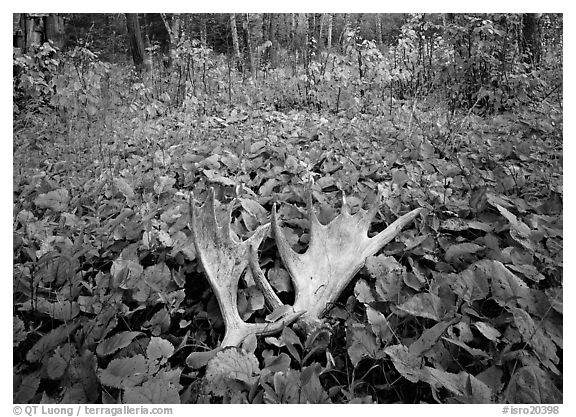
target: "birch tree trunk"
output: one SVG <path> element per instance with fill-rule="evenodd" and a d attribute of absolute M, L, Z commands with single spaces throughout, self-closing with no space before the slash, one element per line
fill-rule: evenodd
<path fill-rule="evenodd" d="M 377 37 L 378 45 L 381 46 L 383 45 L 383 40 L 382 21 L 381 16 L 380 14 L 376 14 L 376 23 Z"/>
<path fill-rule="evenodd" d="M 200 23 L 200 40 L 202 47 L 206 47 L 207 45 L 207 15 L 205 14 L 201 14 Z"/>
<path fill-rule="evenodd" d="M 239 41 L 238 37 L 236 21 L 236 17 L 234 13 L 230 13 L 230 24 L 233 44 L 235 61 L 238 69 L 241 69 L 241 62 L 242 60 L 240 52 Z"/>
<path fill-rule="evenodd" d="M 327 32 L 327 46 L 328 50 L 330 50 L 332 46 L 332 37 L 333 21 L 333 17 L 331 13 L 327 13 L 327 27 L 328 25 Z"/>
<path fill-rule="evenodd" d="M 169 65 L 170 67 L 176 55 L 176 49 L 179 43 L 182 30 L 182 24 L 180 14 L 173 14 L 171 18 L 167 18 L 166 14 L 161 13 L 162 20 L 169 35 Z"/>

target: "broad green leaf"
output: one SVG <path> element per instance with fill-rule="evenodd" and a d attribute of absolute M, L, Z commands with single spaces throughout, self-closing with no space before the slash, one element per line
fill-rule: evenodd
<path fill-rule="evenodd" d="M 541 326 L 537 324 L 527 312 L 518 308 L 510 308 L 511 311 L 514 317 L 514 321 L 524 341 L 529 345 L 530 345 L 540 360 L 545 364 L 550 361 L 556 365 L 560 360 L 556 354 L 556 347 L 552 341 L 543 330 Z"/>
<path fill-rule="evenodd" d="M 146 351 L 146 355 L 149 361 L 159 361 L 160 365 L 164 364 L 171 357 L 174 352 L 174 347 L 169 341 L 159 337 L 152 337 L 147 347 Z"/>
<path fill-rule="evenodd" d="M 562 404 L 563 400 L 563 393 L 559 391 L 547 372 L 535 365 L 530 365 L 518 369 L 511 379 L 506 392 L 506 398 L 509 403 L 516 404 Z"/>
<path fill-rule="evenodd" d="M 314 372 L 312 372 L 309 379 L 307 383 L 302 382 L 301 394 L 300 403 L 311 404 L 329 404 L 331 403 L 330 399 L 327 394 L 324 390 L 321 384 L 316 366 L 312 365 L 302 370 L 302 375 L 308 369 L 314 369 Z"/>
<path fill-rule="evenodd" d="M 198 352 L 194 352 L 190 353 L 186 359 L 186 365 L 192 369 L 198 369 L 202 367 L 207 365 L 210 360 L 215 357 L 216 353 L 220 350 L 210 350 L 212 351 Z"/>
<path fill-rule="evenodd" d="M 415 383 L 423 379 L 427 379 L 428 371 L 422 367 L 422 357 L 412 354 L 406 346 L 402 345 L 393 345 L 385 348 L 384 351 L 391 359 L 397 371 L 405 378 L 411 382 Z"/>
<path fill-rule="evenodd" d="M 180 404 L 180 399 L 178 389 L 172 384 L 158 378 L 154 378 L 145 382 L 140 386 L 133 387 L 125 392 L 124 397 L 124 403 L 131 404 Z"/>
<path fill-rule="evenodd" d="M 475 274 L 483 274 L 486 278 L 491 280 L 491 289 L 494 300 L 501 306 L 515 306 L 519 300 L 524 300 L 529 301 L 528 288 L 526 284 L 519 278 L 505 267 L 502 263 L 492 260 L 482 260 L 473 265 L 476 269 Z"/>
<path fill-rule="evenodd" d="M 269 404 L 296 404 L 300 403 L 300 372 L 291 369 L 286 372 L 277 372 L 273 378 L 273 388 L 265 386 L 264 401 Z"/>
<path fill-rule="evenodd" d="M 74 301 L 73 302 L 67 301 L 56 302 L 52 303 L 45 299 L 39 298 L 34 305 L 29 301 L 21 305 L 20 310 L 32 310 L 34 306 L 38 312 L 49 316 L 57 320 L 68 322 L 78 315 L 80 311 L 80 307 L 78 303 Z"/>
<path fill-rule="evenodd" d="M 366 281 L 362 279 L 359 279 L 356 284 L 354 289 L 354 293 L 357 300 L 365 304 L 375 301 L 371 291 L 370 287 Z"/>
<path fill-rule="evenodd" d="M 44 194 L 40 194 L 34 201 L 35 205 L 40 208 L 49 208 L 53 210 L 58 212 L 62 212 L 66 210 L 70 199 L 68 190 L 64 188 L 58 189 Z"/>
<path fill-rule="evenodd" d="M 354 324 L 346 329 L 348 349 L 347 347 L 348 356 L 355 368 L 364 357 L 376 358 L 379 346 L 377 345 L 375 335 L 362 324 Z"/>
<path fill-rule="evenodd" d="M 46 366 L 46 370 L 47 374 L 50 379 L 55 380 L 60 379 L 64 373 L 68 365 L 67 361 L 58 353 L 56 353 L 50 357 L 47 362 Z"/>
<path fill-rule="evenodd" d="M 468 243 L 457 244 L 451 245 L 448 249 L 445 254 L 445 258 L 447 262 L 452 262 L 456 258 L 458 258 L 475 253 L 484 248 L 476 244 L 467 242 Z"/>
<path fill-rule="evenodd" d="M 127 346 L 131 343 L 133 339 L 144 334 L 141 332 L 131 331 L 126 331 L 114 335 L 111 337 L 101 341 L 96 348 L 96 353 L 100 356 L 106 356 L 111 354 Z"/>
<path fill-rule="evenodd" d="M 25 340 L 27 336 L 27 331 L 26 333 L 24 322 L 17 316 L 13 316 L 13 347 L 17 347 L 21 342 Z"/>
<path fill-rule="evenodd" d="M 421 293 L 415 295 L 397 307 L 397 308 L 414 316 L 432 319 L 432 320 L 439 321 L 443 318 L 446 312 L 441 300 L 437 295 L 429 293 Z"/>
<path fill-rule="evenodd" d="M 241 197 L 240 201 L 242 208 L 248 213 L 255 218 L 256 218 L 259 224 L 263 224 L 267 223 L 268 219 L 268 212 L 256 201 L 250 199 L 242 198 Z"/>
<path fill-rule="evenodd" d="M 550 304 L 555 310 L 561 314 L 563 314 L 563 291 L 561 287 L 554 287 L 546 290 L 545 292 L 549 300 Z"/>
<path fill-rule="evenodd" d="M 485 273 L 479 272 L 477 266 L 473 265 L 455 276 L 453 281 L 449 285 L 456 294 L 465 301 L 469 303 L 473 301 L 485 299 L 487 296 L 490 288 L 488 279 Z"/>
<path fill-rule="evenodd" d="M 441 224 L 440 227 L 445 230 L 456 231 L 462 231 L 472 229 L 483 230 L 481 231 L 489 232 L 493 230 L 492 226 L 486 223 L 478 221 L 466 220 L 458 218 L 452 218 L 444 220 Z"/>
<path fill-rule="evenodd" d="M 258 361 L 255 355 L 247 352 L 242 349 L 232 347 L 226 348 L 217 353 L 215 357 L 210 360 L 207 365 L 205 378 L 207 382 L 209 391 L 217 395 L 224 395 L 228 390 L 236 389 L 238 380 L 249 385 L 255 382 L 260 372 Z"/>
<path fill-rule="evenodd" d="M 251 311 L 256 311 L 264 308 L 265 302 L 264 297 L 262 293 L 258 287 L 254 285 L 255 286 L 251 286 L 244 291 L 247 297 L 248 305 L 248 309 Z"/>
<path fill-rule="evenodd" d="M 159 195 L 170 190 L 173 185 L 174 185 L 176 181 L 174 178 L 166 176 L 161 176 L 155 181 L 154 185 L 154 189 L 155 193 Z"/>
<path fill-rule="evenodd" d="M 535 266 L 531 265 L 506 265 L 511 270 L 519 273 L 530 280 L 536 282 L 538 282 L 545 279 L 544 275 L 543 275 L 537 270 Z"/>
<path fill-rule="evenodd" d="M 28 352 L 25 359 L 29 362 L 38 362 L 46 355 L 50 353 L 54 348 L 66 340 L 67 340 L 71 333 L 80 325 L 79 320 L 69 324 L 64 324 L 41 337 L 36 343 Z"/>
<path fill-rule="evenodd" d="M 151 331 L 152 335 L 157 336 L 166 332 L 169 328 L 171 323 L 171 319 L 168 310 L 165 308 L 163 308 L 158 311 L 147 321 L 142 325 L 142 329 L 149 330 Z"/>
<path fill-rule="evenodd" d="M 377 256 L 371 256 L 367 258 L 365 266 L 370 276 L 376 279 L 376 285 L 375 283 L 376 292 L 380 299 L 377 301 L 394 301 L 402 288 L 403 282 L 403 278 L 406 273 L 403 266 L 397 262 L 394 258 L 382 255 Z"/>
<path fill-rule="evenodd" d="M 110 273 L 112 275 L 114 284 L 124 289 L 131 289 L 135 287 L 141 279 L 142 274 L 144 270 L 137 259 L 125 258 L 124 251 L 119 258 L 113 261 Z"/>
<path fill-rule="evenodd" d="M 475 322 L 474 325 L 480 332 L 485 337 L 489 340 L 496 342 L 501 337 L 501 333 L 496 329 L 489 324 L 488 323 L 479 321 L 480 322 Z"/>
<path fill-rule="evenodd" d="M 222 185 L 225 186 L 234 187 L 238 184 L 235 181 L 229 178 L 223 176 L 217 173 L 217 171 L 209 170 L 204 169 L 203 172 L 204 174 L 210 182 Z"/>
<path fill-rule="evenodd" d="M 99 370 L 98 375 L 101 383 L 104 385 L 117 388 L 132 388 L 140 384 L 146 377 L 148 368 L 146 359 L 141 355 L 137 355 L 133 357 L 117 359 L 112 360 L 108 365 L 106 369 Z"/>
<path fill-rule="evenodd" d="M 292 291 L 292 287 L 291 280 L 289 273 L 283 268 L 278 267 L 274 267 L 269 269 L 267 274 L 268 280 L 274 289 L 278 292 L 288 292 Z"/>
<path fill-rule="evenodd" d="M 40 384 L 40 380 L 39 371 L 24 376 L 18 388 L 14 387 L 15 394 L 14 395 L 14 404 L 25 404 L 30 402 L 35 396 Z"/>
<path fill-rule="evenodd" d="M 252 333 L 249 335 L 243 340 L 241 344 L 241 348 L 250 353 L 254 353 L 257 347 L 257 338 L 256 334 Z"/>
<path fill-rule="evenodd" d="M 392 339 L 393 335 L 390 325 L 384 314 L 376 310 L 369 306 L 367 306 L 366 309 L 367 319 L 371 326 L 373 332 L 381 343 L 385 344 Z"/>
<path fill-rule="evenodd" d="M 480 357 L 485 359 L 489 359 L 490 355 L 482 350 L 468 346 L 467 344 L 461 341 L 452 338 L 446 337 L 442 337 L 442 339 L 455 345 L 459 346 L 471 355 L 475 357 Z"/>
<path fill-rule="evenodd" d="M 423 331 L 421 336 L 409 346 L 409 352 L 416 357 L 421 357 L 423 353 L 424 353 L 430 349 L 435 345 L 446 330 L 454 322 L 450 321 L 444 321 L 436 324 L 432 327 Z"/>
<path fill-rule="evenodd" d="M 128 201 L 133 199 L 135 194 L 133 189 L 131 185 L 123 178 L 117 177 L 119 178 L 114 178 L 114 184 L 118 189 L 125 197 Z"/>
<path fill-rule="evenodd" d="M 405 171 L 398 169 L 396 169 L 392 171 L 392 183 L 398 185 L 398 187 L 401 187 L 409 181 L 409 177 Z"/>
<path fill-rule="evenodd" d="M 265 369 L 262 370 L 262 374 L 269 373 L 283 372 L 289 370 L 291 361 L 290 357 L 285 353 L 281 352 L 278 356 L 266 357 L 265 360 Z"/>
<path fill-rule="evenodd" d="M 296 333 L 289 327 L 284 327 L 282 331 L 280 340 L 285 343 L 295 345 L 302 347 L 302 345 L 300 339 Z"/>
<path fill-rule="evenodd" d="M 494 402 L 492 399 L 493 395 L 492 390 L 485 384 L 481 381 L 468 373 L 463 371 L 458 374 L 455 374 L 430 367 L 426 367 L 428 371 L 427 382 L 431 385 L 437 388 L 442 387 L 459 396 L 470 397 L 477 403 L 481 403 L 485 404 Z"/>
<path fill-rule="evenodd" d="M 505 208 L 497 204 L 496 207 L 500 212 L 510 223 L 510 236 L 517 242 L 527 249 L 532 252 L 536 252 L 536 247 L 534 243 L 531 238 L 532 234 L 530 227 L 523 222 L 517 219 L 517 217 Z"/>

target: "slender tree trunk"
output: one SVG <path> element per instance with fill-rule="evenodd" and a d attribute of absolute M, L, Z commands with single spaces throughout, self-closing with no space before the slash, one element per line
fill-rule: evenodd
<path fill-rule="evenodd" d="M 346 13 L 344 15 L 344 22 L 342 31 L 339 38 L 339 43 L 342 50 L 343 52 L 345 40 L 344 37 L 349 28 L 349 15 L 350 14 Z"/>
<path fill-rule="evenodd" d="M 320 46 L 322 29 L 322 14 L 314 14 L 314 35 L 316 38 L 318 46 Z"/>
<path fill-rule="evenodd" d="M 296 20 L 295 13 L 291 13 L 290 29 L 289 36 L 290 47 L 291 51 L 294 51 L 295 47 L 294 42 L 295 38 L 296 24 Z"/>
<path fill-rule="evenodd" d="M 270 50 L 270 61 L 272 69 L 278 67 L 278 53 L 279 43 L 276 36 L 277 18 L 277 14 L 270 14 L 269 31 L 268 39 L 269 39 L 271 43 Z"/>
<path fill-rule="evenodd" d="M 327 21 L 328 19 L 327 26 L 328 26 L 327 31 L 327 46 L 328 50 L 330 50 L 332 46 L 332 39 L 333 21 L 333 17 L 331 13 L 327 13 Z"/>
<path fill-rule="evenodd" d="M 144 54 L 145 54 L 143 42 L 137 13 L 126 13 L 127 30 L 128 32 L 129 42 L 134 64 L 138 71 L 145 69 L 144 62 Z"/>
<path fill-rule="evenodd" d="M 207 45 L 207 15 L 205 14 L 201 14 L 200 21 L 200 40 L 202 47 L 206 47 Z"/>
<path fill-rule="evenodd" d="M 244 23 L 245 34 L 246 38 L 247 52 L 249 56 L 250 71 L 253 72 L 255 71 L 254 55 L 253 52 L 251 37 L 250 22 L 248 13 L 246 13 L 246 19 Z"/>
<path fill-rule="evenodd" d="M 171 18 L 168 18 L 165 13 L 161 13 L 162 20 L 169 35 L 169 66 L 171 66 L 174 59 L 176 55 L 176 49 L 179 43 L 182 30 L 182 23 L 181 18 L 179 14 L 173 14 Z"/>
<path fill-rule="evenodd" d="M 239 58 L 240 56 L 239 40 L 238 37 L 236 21 L 236 17 L 234 13 L 230 13 L 230 24 L 232 37 L 234 52 L 235 57 Z"/>
<path fill-rule="evenodd" d="M 234 52 L 234 58 L 237 68 L 241 71 L 241 60 L 242 62 L 240 51 L 238 35 L 236 23 L 236 17 L 234 13 L 230 13 L 230 24 L 233 44 Z"/>
<path fill-rule="evenodd" d="M 382 23 L 381 14 L 376 14 L 376 21 L 377 39 L 378 45 L 381 46 L 383 45 L 383 36 Z"/>
<path fill-rule="evenodd" d="M 323 34 L 325 29 L 325 25 L 327 18 L 327 14 L 322 13 L 320 19 L 319 32 L 318 45 L 319 49 L 324 49 L 325 42 L 324 41 Z"/>

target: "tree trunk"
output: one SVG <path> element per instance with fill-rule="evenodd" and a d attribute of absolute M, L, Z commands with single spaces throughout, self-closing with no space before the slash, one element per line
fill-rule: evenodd
<path fill-rule="evenodd" d="M 58 48 L 64 47 L 64 22 L 63 17 L 57 14 L 37 13 L 15 13 L 13 16 L 13 46 L 24 52 L 28 51 L 33 46 L 39 46 L 50 39 Z"/>
<path fill-rule="evenodd" d="M 200 23 L 200 40 L 202 47 L 206 47 L 207 45 L 207 15 L 205 14 L 201 14 Z"/>
<path fill-rule="evenodd" d="M 249 58 L 250 71 L 253 72 L 255 71 L 254 55 L 253 52 L 251 37 L 250 22 L 248 13 L 246 13 L 246 19 L 244 23 L 244 25 L 246 40 L 247 51 Z"/>
<path fill-rule="evenodd" d="M 271 43 L 270 50 L 270 61 L 272 69 L 278 67 L 278 53 L 279 43 L 276 36 L 277 16 L 276 14 L 270 14 L 269 29 L 268 39 L 269 39 Z"/>
<path fill-rule="evenodd" d="M 234 13 L 230 13 L 230 25 L 234 51 L 234 58 L 237 68 L 241 71 L 241 65 L 242 61 L 240 51 L 238 35 L 236 23 L 236 17 Z"/>
<path fill-rule="evenodd" d="M 289 34 L 290 50 L 293 52 L 295 49 L 295 40 L 296 22 L 296 18 L 295 13 L 291 13 L 290 30 Z"/>
<path fill-rule="evenodd" d="M 134 64 L 138 71 L 141 71 L 145 68 L 144 63 L 144 45 L 141 33 L 140 26 L 137 13 L 126 13 L 127 30 L 128 32 L 129 42 Z"/>
<path fill-rule="evenodd" d="M 344 22 L 342 31 L 339 38 L 339 43 L 342 51 L 344 51 L 344 46 L 346 39 L 344 38 L 346 34 L 349 29 L 349 14 L 345 12 L 344 17 Z"/>
<path fill-rule="evenodd" d="M 328 50 L 330 50 L 332 46 L 332 39 L 333 21 L 333 17 L 331 13 L 327 13 L 327 21 L 328 19 L 327 26 L 328 24 L 327 33 L 327 46 Z"/>
<path fill-rule="evenodd" d="M 541 52 L 541 40 L 539 27 L 539 23 L 541 14 L 535 13 L 523 13 L 522 36 L 523 36 L 522 43 L 522 50 L 525 55 L 525 61 L 534 65 L 536 65 L 540 62 Z"/>
<path fill-rule="evenodd" d="M 57 14 L 49 14 L 46 19 L 46 38 L 52 41 L 54 45 L 60 49 L 62 49 L 64 45 L 65 38 L 64 27 L 64 17 Z"/>
<path fill-rule="evenodd" d="M 382 21 L 381 16 L 380 14 L 376 14 L 376 23 L 377 39 L 378 45 L 381 46 L 383 45 L 383 40 Z"/>
<path fill-rule="evenodd" d="M 172 65 L 173 61 L 176 56 L 176 49 L 180 43 L 180 39 L 182 30 L 182 23 L 181 19 L 180 14 L 174 14 L 169 19 L 165 13 L 160 13 L 161 17 L 163 21 L 169 36 L 169 51 L 168 68 Z"/>
<path fill-rule="evenodd" d="M 319 31 L 318 45 L 319 49 L 324 49 L 325 42 L 324 42 L 323 38 L 323 34 L 325 30 L 325 26 L 327 14 L 322 13 L 320 18 Z"/>

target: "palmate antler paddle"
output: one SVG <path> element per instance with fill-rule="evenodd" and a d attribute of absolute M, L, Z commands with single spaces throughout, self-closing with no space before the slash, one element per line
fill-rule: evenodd
<path fill-rule="evenodd" d="M 349 207 L 343 198 L 342 212 L 327 225 L 322 225 L 313 210 L 311 196 L 307 199 L 311 227 L 309 247 L 305 253 L 299 255 L 291 249 L 280 227 L 275 204 L 272 213 L 272 228 L 278 250 L 294 284 L 295 300 L 292 311 L 273 323 L 246 324 L 240 317 L 237 307 L 238 280 L 249 263 L 256 282 L 262 291 L 267 304 L 273 310 L 280 309 L 283 305 L 262 273 L 257 258 L 257 249 L 270 228 L 270 224 L 260 226 L 248 240 L 239 243 L 230 233 L 230 219 L 233 203 L 227 207 L 227 219 L 223 227 L 217 226 L 214 208 L 214 194 L 213 190 L 202 208 L 192 205 L 192 233 L 196 249 L 210 283 L 218 300 L 227 331 L 220 347 L 213 352 L 227 346 L 239 345 L 249 334 L 262 335 L 280 331 L 283 327 L 297 320 L 300 327 L 309 332 L 321 323 L 321 317 L 349 283 L 368 258 L 389 242 L 420 213 L 421 209 L 416 209 L 402 216 L 377 235 L 371 238 L 367 234 L 371 223 L 379 207 L 381 193 L 368 211 L 361 209 L 351 216 Z M 197 364 L 200 353 L 192 353 L 186 361 L 190 364 Z"/>
<path fill-rule="evenodd" d="M 310 196 L 308 200 L 308 207 L 310 223 L 310 242 L 307 251 L 299 255 L 290 247 L 280 227 L 275 205 L 272 212 L 272 229 L 281 258 L 291 277 L 295 288 L 295 300 L 293 310 L 304 314 L 298 319 L 298 323 L 307 333 L 318 325 L 323 314 L 337 299 L 363 265 L 368 257 L 376 253 L 396 236 L 409 223 L 422 211 L 420 207 L 400 217 L 384 230 L 371 238 L 367 235 L 371 223 L 379 207 L 381 196 L 379 192 L 376 200 L 368 210 L 361 209 L 353 215 L 350 214 L 350 209 L 343 196 L 342 212 L 325 226 L 320 223 L 313 209 Z M 272 307 L 276 307 L 275 301 L 266 299 Z M 264 292 L 265 298 L 268 292 Z"/>

